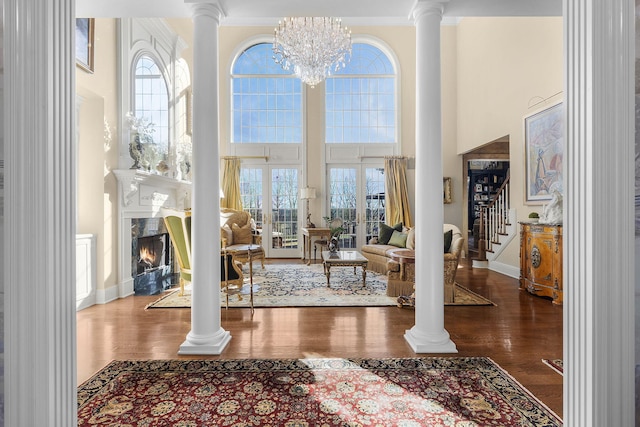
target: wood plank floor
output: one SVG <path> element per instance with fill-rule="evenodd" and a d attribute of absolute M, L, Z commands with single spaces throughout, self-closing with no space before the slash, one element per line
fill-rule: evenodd
<path fill-rule="evenodd" d="M 249 309 L 222 309 L 222 327 L 231 333 L 232 340 L 221 356 L 178 356 L 177 351 L 190 329 L 190 309 L 143 310 L 156 296 L 132 296 L 103 305 L 96 305 L 77 313 L 78 384 L 82 383 L 112 360 L 140 359 L 239 358 L 360 357 L 412 357 L 429 355 L 415 355 L 402 335 L 415 324 L 415 311 L 410 308 L 384 307 L 356 308 L 257 308 L 252 318 Z M 458 283 L 492 300 L 498 306 L 445 306 L 445 327 L 458 349 L 458 356 L 489 356 L 557 414 L 562 417 L 562 376 L 542 363 L 543 358 L 562 358 L 562 307 L 553 305 L 549 299 L 534 296 L 519 290 L 517 280 L 489 270 L 471 268 L 464 259 L 456 277 Z M 270 260 L 266 263 L 299 263 L 299 260 Z"/>

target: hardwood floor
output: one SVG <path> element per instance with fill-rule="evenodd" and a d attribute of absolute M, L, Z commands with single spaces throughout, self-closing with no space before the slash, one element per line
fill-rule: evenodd
<path fill-rule="evenodd" d="M 220 356 L 178 356 L 177 351 L 190 329 L 190 309 L 143 309 L 158 296 L 132 296 L 103 305 L 96 305 L 77 313 L 78 384 L 82 383 L 112 360 L 140 359 L 237 358 L 364 357 L 405 357 L 428 356 L 414 354 L 402 335 L 415 324 L 415 311 L 410 308 L 384 307 L 356 308 L 257 308 L 252 318 L 249 309 L 222 309 L 222 327 L 231 333 L 231 342 Z M 445 306 L 445 327 L 458 349 L 459 354 L 443 356 L 489 356 L 557 414 L 562 417 L 562 376 L 540 362 L 544 358 L 562 358 L 562 307 L 553 305 L 549 299 L 534 296 L 519 290 L 517 280 L 485 269 L 472 269 L 464 259 L 455 279 L 458 283 L 492 300 L 498 306 Z M 267 263 L 299 263 L 299 260 L 268 260 Z"/>

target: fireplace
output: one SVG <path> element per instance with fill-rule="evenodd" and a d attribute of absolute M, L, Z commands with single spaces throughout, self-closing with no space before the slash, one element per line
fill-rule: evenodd
<path fill-rule="evenodd" d="M 190 207 L 191 183 L 135 169 L 117 169 L 112 171 L 118 181 L 118 214 L 119 218 L 118 235 L 118 276 L 117 285 L 97 295 L 98 302 L 106 302 L 132 295 L 149 295 L 158 293 L 179 282 L 179 270 L 168 233 L 164 225 L 161 209 L 165 207 L 185 209 Z M 141 254 L 141 243 L 144 248 Z"/>
<path fill-rule="evenodd" d="M 173 249 L 170 238 L 162 218 L 133 218 L 131 227 L 132 237 L 131 272 L 134 282 L 134 295 L 155 295 L 175 285 L 178 279 L 173 254 Z"/>

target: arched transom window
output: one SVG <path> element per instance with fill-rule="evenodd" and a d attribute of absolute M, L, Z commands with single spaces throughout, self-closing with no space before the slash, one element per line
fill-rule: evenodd
<path fill-rule="evenodd" d="M 362 43 L 354 43 L 352 47 L 352 58 L 345 68 L 338 71 L 326 80 L 325 100 L 326 104 L 326 143 L 392 143 L 397 142 L 396 124 L 397 118 L 396 96 L 397 78 L 395 69 L 386 54 L 373 45 Z"/>
<path fill-rule="evenodd" d="M 284 70 L 273 60 L 272 43 L 258 43 L 243 51 L 234 62 L 232 69 L 232 143 L 303 143 L 302 112 L 302 82 L 289 71 Z"/>
<path fill-rule="evenodd" d="M 141 55 L 137 61 L 135 67 L 134 94 L 134 114 L 139 119 L 143 119 L 151 123 L 152 131 L 153 146 L 144 148 L 146 159 L 152 169 L 161 160 L 166 160 L 169 152 L 169 101 L 167 84 L 155 60 L 150 55 Z"/>

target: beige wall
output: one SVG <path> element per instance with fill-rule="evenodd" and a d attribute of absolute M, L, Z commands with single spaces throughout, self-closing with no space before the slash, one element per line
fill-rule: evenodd
<path fill-rule="evenodd" d="M 96 19 L 94 44 L 95 48 L 95 62 L 94 73 L 89 73 L 76 67 L 76 89 L 79 104 L 78 117 L 78 187 L 77 200 L 78 212 L 77 232 L 81 234 L 87 233 L 96 235 L 97 255 L 97 289 L 104 289 L 115 285 L 117 278 L 117 208 L 116 199 L 117 195 L 115 179 L 110 171 L 117 166 L 118 148 L 117 116 L 116 45 L 116 22 L 112 19 Z"/>
<path fill-rule="evenodd" d="M 562 100 L 563 81 L 562 18 L 549 18 L 464 18 L 458 26 L 457 50 L 458 54 L 457 119 L 458 153 L 464 153 L 506 135 L 510 138 L 511 203 L 517 212 L 518 221 L 525 219 L 531 211 L 541 212 L 541 206 L 524 205 L 524 117 Z M 514 239 L 497 261 L 516 267 L 519 265 L 519 239 Z"/>

